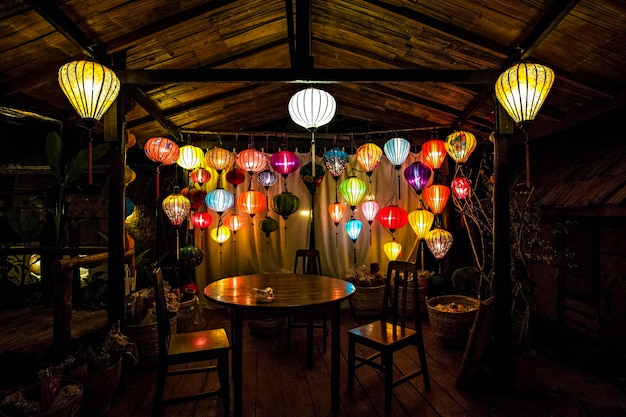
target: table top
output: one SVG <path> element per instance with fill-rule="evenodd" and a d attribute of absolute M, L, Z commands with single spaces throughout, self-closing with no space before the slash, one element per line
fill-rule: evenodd
<path fill-rule="evenodd" d="M 229 277 L 221 279 L 210 284 L 204 288 L 204 294 L 209 300 L 224 306 L 258 310 L 263 309 L 273 310 L 278 309 L 289 309 L 324 305 L 339 302 L 348 298 L 356 291 L 354 285 L 344 280 L 325 276 L 304 274 L 256 274 Z M 264 289 L 271 286 L 274 293 L 274 301 L 267 303 L 257 302 L 254 288 Z"/>

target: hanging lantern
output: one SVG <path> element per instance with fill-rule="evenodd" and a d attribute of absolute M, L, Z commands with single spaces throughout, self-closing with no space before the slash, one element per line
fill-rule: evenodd
<path fill-rule="evenodd" d="M 266 209 L 266 202 L 265 195 L 259 191 L 253 190 L 249 190 L 240 194 L 237 198 L 237 207 L 241 210 L 247 214 L 252 218 L 258 213 Z"/>
<path fill-rule="evenodd" d="M 362 229 L 362 222 L 356 219 L 352 218 L 345 224 L 345 228 L 346 232 L 349 237 L 353 242 L 353 262 L 356 263 L 356 247 L 355 245 L 358 238 Z"/>
<path fill-rule="evenodd" d="M 188 245 L 180 248 L 180 254 L 181 266 L 189 268 L 194 268 L 198 266 L 202 263 L 203 257 L 203 252 L 198 248 L 192 245 Z"/>
<path fill-rule="evenodd" d="M 429 249 L 436 259 L 442 259 L 446 254 L 452 245 L 453 241 L 453 237 L 451 233 L 443 229 L 439 228 L 435 228 L 427 233 L 425 240 L 427 245 Z"/>
<path fill-rule="evenodd" d="M 317 164 L 315 166 L 315 176 L 313 176 L 312 171 L 313 163 L 308 163 L 300 168 L 300 178 L 304 183 L 308 190 L 311 195 L 315 194 L 317 189 L 321 184 L 323 180 L 325 175 L 325 171 L 323 167 Z"/>
<path fill-rule="evenodd" d="M 200 167 L 195 169 L 190 173 L 190 178 L 192 182 L 202 185 L 207 182 L 211 180 L 211 175 L 209 171 L 204 168 Z"/>
<path fill-rule="evenodd" d="M 502 106 L 517 124 L 522 125 L 535 119 L 538 112 L 545 100 L 552 86 L 554 79 L 554 71 L 548 67 L 542 65 L 529 63 L 517 63 L 500 75 L 495 84 L 495 93 L 496 97 Z"/>
<path fill-rule="evenodd" d="M 268 238 L 269 238 L 270 233 L 275 232 L 278 228 L 278 222 L 274 219 L 270 217 L 265 217 L 263 221 L 262 221 L 260 225 L 261 229 L 265 234 L 267 239 Z"/>
<path fill-rule="evenodd" d="M 466 199 L 471 193 L 471 188 L 472 184 L 470 180 L 464 177 L 457 177 L 452 180 L 451 184 L 451 188 L 455 195 L 457 199 L 462 200 Z"/>
<path fill-rule="evenodd" d="M 365 182 L 353 175 L 342 181 L 339 185 L 339 190 L 341 194 L 348 203 L 353 211 L 354 211 L 356 207 L 364 195 L 366 190 L 367 186 Z"/>
<path fill-rule="evenodd" d="M 126 196 L 125 198 L 125 202 L 124 206 L 125 210 L 125 218 L 127 218 L 133 214 L 135 207 L 134 203 Z"/>
<path fill-rule="evenodd" d="M 167 138 L 161 137 L 152 137 L 144 144 L 144 151 L 147 157 L 154 162 L 164 165 L 172 165 L 179 159 L 179 147 L 175 142 Z"/>
<path fill-rule="evenodd" d="M 405 226 L 408 222 L 408 215 L 406 211 L 402 208 L 396 205 L 390 205 L 382 208 L 378 213 L 378 219 L 381 225 L 389 230 L 393 234 L 396 230 L 401 228 Z"/>
<path fill-rule="evenodd" d="M 120 88 L 120 81 L 112 70 L 98 63 L 91 61 L 79 60 L 62 65 L 58 72 L 58 81 L 65 95 L 78 114 L 89 123 L 95 125 L 102 117 L 118 96 Z"/>
<path fill-rule="evenodd" d="M 191 145 L 184 145 L 179 150 L 179 157 L 176 162 L 179 166 L 186 170 L 191 171 L 200 166 L 204 158 L 204 153 L 202 149 L 198 147 Z"/>
<path fill-rule="evenodd" d="M 124 185 L 126 186 L 132 182 L 136 179 L 136 172 L 129 167 L 125 165 L 124 174 Z"/>
<path fill-rule="evenodd" d="M 231 231 L 223 224 L 220 225 L 212 229 L 210 233 L 212 239 L 220 245 L 220 246 L 229 239 L 231 235 Z"/>
<path fill-rule="evenodd" d="M 446 146 L 444 141 L 437 139 L 433 139 L 426 142 L 422 145 L 421 152 L 426 164 L 433 170 L 439 170 L 444 161 L 447 154 L 446 151 Z"/>
<path fill-rule="evenodd" d="M 268 169 L 266 169 L 258 174 L 257 179 L 258 182 L 267 190 L 276 183 L 277 179 L 277 175 L 273 172 Z"/>
<path fill-rule="evenodd" d="M 278 194 L 273 197 L 271 202 L 272 210 L 278 214 L 286 220 L 290 215 L 294 213 L 299 209 L 300 203 L 300 199 L 292 193 L 284 191 Z"/>
<path fill-rule="evenodd" d="M 126 132 L 126 145 L 125 143 L 126 149 L 129 149 L 135 145 L 136 145 L 137 142 L 136 137 L 131 131 L 127 129 L 125 132 Z"/>
<path fill-rule="evenodd" d="M 323 157 L 324 165 L 331 175 L 336 182 L 341 175 L 342 175 L 346 168 L 348 164 L 349 158 L 348 154 L 340 148 L 334 147 L 324 153 Z"/>
<path fill-rule="evenodd" d="M 285 178 L 290 174 L 294 172 L 299 168 L 300 162 L 298 156 L 294 153 L 290 151 L 286 150 L 282 150 L 275 153 L 270 157 L 270 165 L 276 172 L 280 174 Z"/>
<path fill-rule="evenodd" d="M 415 210 L 408 214 L 408 220 L 411 227 L 419 240 L 425 239 L 426 235 L 430 230 L 434 221 L 434 214 L 428 210 L 422 209 L 418 209 L 420 210 Z"/>
<path fill-rule="evenodd" d="M 431 175 L 432 171 L 430 167 L 420 162 L 415 162 L 410 165 L 404 170 L 404 176 L 408 183 L 411 187 L 417 194 L 419 196 L 427 185 L 430 180 Z"/>
<path fill-rule="evenodd" d="M 387 257 L 388 257 L 389 261 L 393 261 L 398 259 L 398 258 L 401 254 L 402 248 L 401 244 L 396 241 L 397 240 L 391 240 L 393 241 L 386 242 L 383 246 L 383 250 Z"/>
<path fill-rule="evenodd" d="M 208 167 L 215 169 L 219 175 L 224 171 L 230 168 L 235 162 L 236 158 L 233 152 L 227 150 L 223 148 L 216 146 L 206 152 L 205 157 L 205 161 Z"/>
<path fill-rule="evenodd" d="M 253 148 L 249 148 L 238 153 L 236 160 L 237 166 L 250 174 L 250 176 L 257 172 L 264 170 L 267 164 L 267 159 L 264 153 Z"/>
<path fill-rule="evenodd" d="M 331 219 L 335 225 L 336 226 L 339 224 L 345 212 L 345 208 L 344 204 L 337 202 L 336 202 L 329 205 L 328 209 Z"/>
<path fill-rule="evenodd" d="M 224 225 L 226 225 L 233 233 L 234 234 L 245 225 L 245 222 L 244 218 L 235 212 L 234 212 L 225 217 L 223 221 Z"/>
<path fill-rule="evenodd" d="M 245 172 L 240 169 L 236 168 L 233 168 L 233 169 L 227 172 L 225 177 L 227 181 L 228 182 L 233 185 L 235 189 L 236 189 L 238 185 L 242 184 L 245 180 Z"/>
<path fill-rule="evenodd" d="M 192 215 L 192 222 L 194 226 L 200 229 L 204 229 L 208 227 L 212 222 L 212 218 L 209 212 L 197 212 Z"/>
<path fill-rule="evenodd" d="M 330 93 L 320 89 L 310 87 L 294 94 L 291 98 L 288 105 L 288 111 L 291 118 L 294 122 L 308 130 L 314 130 L 330 122 L 334 116 L 336 109 L 336 101 Z"/>
<path fill-rule="evenodd" d="M 388 140 L 384 145 L 384 153 L 396 170 L 399 170 L 406 160 L 408 156 L 410 149 L 410 144 L 408 140 L 404 138 L 399 137 L 395 137 Z"/>
<path fill-rule="evenodd" d="M 357 149 L 356 154 L 356 158 L 358 162 L 364 170 L 368 176 L 371 176 L 374 170 L 378 165 L 382 158 L 383 152 L 381 148 L 377 145 L 370 142 L 362 145 Z"/>
<path fill-rule="evenodd" d="M 198 210 L 201 205 L 206 195 L 203 191 L 194 187 L 185 187 L 181 192 L 181 194 L 188 198 L 191 203 L 191 210 Z"/>
<path fill-rule="evenodd" d="M 450 193 L 450 188 L 444 185 L 440 184 L 434 184 L 427 187 L 423 190 L 423 196 L 426 203 L 430 210 L 436 215 L 441 214 L 446 206 Z"/>
<path fill-rule="evenodd" d="M 222 213 L 234 206 L 234 195 L 230 192 L 222 188 L 218 188 L 206 194 L 205 201 L 208 208 L 216 212 L 221 217 Z"/>
<path fill-rule="evenodd" d="M 371 225 L 377 214 L 379 210 L 379 204 L 372 198 L 361 204 L 361 210 L 367 221 Z"/>
<path fill-rule="evenodd" d="M 163 200 L 162 207 L 169 220 L 173 225 L 178 226 L 181 224 L 189 212 L 191 207 L 191 203 L 190 200 L 181 194 L 178 187 L 174 187 L 174 192 Z"/>
<path fill-rule="evenodd" d="M 450 157 L 454 159 L 457 164 L 465 163 L 475 148 L 477 143 L 475 136 L 471 133 L 464 131 L 455 131 L 447 137 L 445 144 L 446 150 Z"/>

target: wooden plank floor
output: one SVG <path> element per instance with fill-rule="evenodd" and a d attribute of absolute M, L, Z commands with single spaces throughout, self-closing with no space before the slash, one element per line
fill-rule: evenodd
<path fill-rule="evenodd" d="M 591 375 L 539 358 L 536 389 L 526 392 L 497 392 L 488 384 L 481 384 L 470 391 L 462 392 L 454 388 L 463 351 L 439 347 L 427 322 L 423 326 L 432 388 L 425 390 L 421 377 L 395 388 L 391 410 L 384 410 L 383 382 L 379 373 L 366 367 L 358 368 L 354 390 L 347 391 L 347 329 L 370 320 L 355 318 L 348 309 L 342 313 L 341 352 L 341 407 L 338 413 L 331 413 L 329 404 L 330 367 L 330 350 L 323 354 L 321 333 L 316 332 L 316 348 L 313 369 L 307 369 L 305 365 L 305 335 L 302 329 L 293 330 L 292 350 L 288 351 L 285 333 L 275 337 L 261 337 L 249 335 L 248 327 L 244 327 L 244 416 L 249 417 L 319 417 L 331 416 L 350 417 L 406 416 L 441 417 L 473 416 L 506 417 L 608 417 L 626 416 L 626 397 L 621 391 Z M 125 367 L 122 382 L 106 417 L 149 417 L 155 388 L 156 369 Z M 206 417 L 223 415 L 223 406 L 217 398 L 166 405 L 163 411 L 163 417 Z M 212 376 L 206 379 L 202 376 L 188 376 L 170 380 L 166 387 L 166 397 L 214 386 L 216 382 Z M 230 318 L 224 309 L 204 309 L 205 321 L 204 328 L 225 327 L 230 334 Z M 399 369 L 411 369 L 417 359 L 415 350 L 410 348 L 395 357 Z"/>

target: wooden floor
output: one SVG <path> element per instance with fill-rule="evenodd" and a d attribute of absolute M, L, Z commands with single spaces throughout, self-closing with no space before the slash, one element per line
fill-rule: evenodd
<path fill-rule="evenodd" d="M 465 416 L 520 417 L 609 417 L 626 416 L 626 396 L 620 391 L 594 376 L 539 358 L 536 388 L 525 392 L 513 391 L 495 393 L 487 377 L 470 391 L 461 392 L 454 387 L 464 351 L 439 347 L 427 321 L 423 325 L 431 383 L 431 390 L 425 390 L 421 377 L 395 388 L 391 410 L 386 411 L 383 406 L 384 398 L 382 379 L 379 373 L 366 367 L 357 370 L 357 378 L 353 391 L 347 391 L 347 329 L 370 320 L 356 319 L 348 309 L 342 312 L 341 391 L 341 405 L 339 413 L 331 413 L 329 404 L 330 364 L 330 350 L 323 354 L 321 333 L 316 335 L 316 350 L 313 369 L 306 369 L 304 354 L 304 330 L 293 330 L 292 350 L 288 351 L 285 333 L 274 337 L 261 337 L 250 335 L 247 326 L 244 330 L 244 416 L 249 417 L 321 417 L 328 416 L 357 417 L 396 416 L 450 417 Z M 152 368 L 138 367 L 134 368 L 126 367 L 124 371 L 121 385 L 105 417 L 149 417 L 155 388 L 156 371 Z M 223 408 L 218 399 L 211 398 L 198 401 L 186 402 L 166 406 L 163 411 L 163 417 L 206 417 L 223 415 Z M 171 379 L 166 388 L 166 397 L 213 385 L 215 380 L 189 376 L 184 379 Z M 222 309 L 204 310 L 206 322 L 205 327 L 224 327 L 230 332 L 229 315 Z M 414 349 L 408 349 L 395 357 L 400 370 L 412 367 L 417 356 Z"/>

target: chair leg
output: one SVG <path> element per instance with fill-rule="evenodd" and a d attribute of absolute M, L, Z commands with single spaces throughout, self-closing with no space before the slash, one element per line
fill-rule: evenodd
<path fill-rule="evenodd" d="M 163 367 L 159 365 L 157 373 L 157 380 L 152 410 L 152 417 L 158 417 L 160 414 L 162 401 L 164 392 L 167 370 L 167 366 Z"/>
<path fill-rule="evenodd" d="M 224 415 L 227 416 L 230 414 L 230 389 L 229 362 L 228 353 L 227 353 L 218 358 L 218 376 L 220 384 L 220 395 L 223 402 L 224 410 Z"/>
<path fill-rule="evenodd" d="M 430 389 L 430 385 L 429 374 L 426 359 L 425 350 L 423 340 L 424 339 L 420 337 L 417 342 L 417 346 L 418 353 L 420 360 L 420 364 L 425 387 L 426 389 Z"/>
<path fill-rule="evenodd" d="M 327 317 L 325 314 L 323 321 L 323 353 L 326 353 L 327 351 L 327 337 L 329 332 L 328 328 Z"/>
<path fill-rule="evenodd" d="M 391 405 L 392 396 L 393 390 L 393 352 L 382 352 L 381 358 L 382 364 L 384 368 L 384 384 L 385 406 L 386 409 L 390 409 Z"/>
<path fill-rule="evenodd" d="M 355 350 L 355 341 L 352 335 L 349 332 L 348 337 L 348 388 L 350 391 L 353 387 L 354 383 L 356 360 Z"/>
<path fill-rule="evenodd" d="M 287 351 L 290 352 L 291 352 L 291 338 L 292 322 L 292 318 L 290 315 L 287 319 Z"/>

